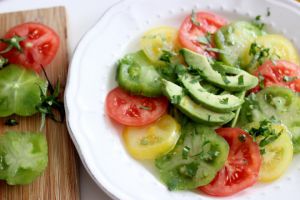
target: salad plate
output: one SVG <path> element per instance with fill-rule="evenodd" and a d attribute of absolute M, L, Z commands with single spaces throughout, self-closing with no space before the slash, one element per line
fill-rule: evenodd
<path fill-rule="evenodd" d="M 93 28 L 84 36 L 75 51 L 71 62 L 65 97 L 68 127 L 72 139 L 87 170 L 96 183 L 114 199 L 138 199 L 142 200 L 160 199 L 201 200 L 214 198 L 201 193 L 193 191 L 182 191 L 170 192 L 159 180 L 155 172 L 147 162 L 142 164 L 132 158 L 125 149 L 121 135 L 122 127 L 111 120 L 105 112 L 105 100 L 109 91 L 118 85 L 115 80 L 117 63 L 125 54 L 139 50 L 139 40 L 144 33 L 151 28 L 165 25 L 178 28 L 185 17 L 193 11 L 211 11 L 232 21 L 243 20 L 252 21 L 257 15 L 265 15 L 268 9 L 270 16 L 262 19 L 266 26 L 267 31 L 281 34 L 289 38 L 300 53 L 300 29 L 296 28 L 296 22 L 300 20 L 300 6 L 290 1 L 264 0 L 241 1 L 237 0 L 192 0 L 126 0 L 120 2 L 109 9 Z M 275 199 L 296 199 L 300 194 L 298 187 L 300 183 L 300 157 L 296 155 L 293 160 L 287 172 L 277 181 L 266 184 L 259 183 L 237 194 L 223 199 Z"/>

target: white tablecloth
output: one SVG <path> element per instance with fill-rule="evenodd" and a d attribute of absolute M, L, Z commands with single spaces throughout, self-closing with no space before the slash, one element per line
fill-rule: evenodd
<path fill-rule="evenodd" d="M 69 49 L 72 53 L 80 39 L 97 21 L 104 13 L 111 6 L 120 0 L 0 0 L 0 12 L 6 12 L 39 8 L 50 7 L 58 5 L 63 5 L 67 8 L 68 26 L 68 39 Z M 94 182 L 89 176 L 81 163 L 80 168 L 80 191 L 82 200 L 111 200 Z"/>

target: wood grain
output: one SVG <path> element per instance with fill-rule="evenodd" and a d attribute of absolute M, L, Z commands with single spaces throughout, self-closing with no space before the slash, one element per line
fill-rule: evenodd
<path fill-rule="evenodd" d="M 61 200 L 75 200 L 79 199 L 79 184 L 77 164 L 77 155 L 73 145 L 69 137 L 65 123 L 62 124 L 54 122 L 47 118 L 45 129 L 41 132 L 46 135 L 48 143 L 49 159 L 47 168 L 43 175 L 33 182 L 32 184 L 23 186 L 8 186 L 4 181 L 0 182 L 0 200 Z M 46 68 L 47 73 L 52 83 L 55 83 L 58 78 L 61 82 L 64 89 L 68 68 L 67 38 L 66 19 L 65 9 L 62 7 L 54 7 L 56 8 L 43 9 L 21 12 L 0 14 L 0 36 L 3 36 L 6 31 L 10 28 L 21 23 L 28 22 L 40 22 L 53 28 L 59 35 L 61 39 L 60 48 L 55 60 Z M 19 122 L 18 126 L 12 128 L 3 125 L 5 119 L 0 119 L 0 134 L 3 134 L 7 130 L 35 131 L 38 132 L 39 130 L 41 120 L 39 115 L 35 115 L 35 116 L 23 118 L 15 117 Z"/>

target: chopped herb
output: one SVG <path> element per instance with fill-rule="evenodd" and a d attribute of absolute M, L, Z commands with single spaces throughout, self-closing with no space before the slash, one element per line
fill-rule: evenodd
<path fill-rule="evenodd" d="M 241 142 L 245 142 L 246 140 L 246 135 L 244 134 L 240 134 L 238 137 L 239 141 Z"/>
<path fill-rule="evenodd" d="M 3 54 L 8 52 L 14 48 L 18 50 L 20 52 L 22 52 L 22 47 L 20 46 L 20 42 L 24 40 L 25 39 L 24 37 L 20 37 L 16 35 L 10 38 L 0 39 L 0 42 L 4 43 L 8 45 L 5 50 L 0 51 L 0 54 Z"/>
<path fill-rule="evenodd" d="M 205 36 L 201 36 L 197 37 L 197 41 L 202 44 L 207 45 L 209 45 L 211 42 L 211 33 L 207 33 Z"/>
<path fill-rule="evenodd" d="M 147 110 L 151 110 L 151 108 L 150 107 L 141 105 L 142 106 L 139 106 L 140 109 Z"/>
<path fill-rule="evenodd" d="M 192 84 L 194 84 L 200 82 L 202 80 L 201 76 L 194 76 L 190 82 Z"/>
<path fill-rule="evenodd" d="M 228 98 L 221 99 L 220 102 L 222 104 L 228 104 L 229 98 L 227 97 Z"/>
<path fill-rule="evenodd" d="M 171 97 L 171 103 L 174 104 L 179 104 L 181 100 L 182 96 L 183 95 L 175 95 Z"/>
<path fill-rule="evenodd" d="M 259 145 L 261 152 L 262 153 L 266 152 L 265 151 L 264 147 L 269 144 L 275 141 L 281 134 L 283 130 L 283 129 L 278 133 L 274 132 L 276 131 L 272 129 L 272 125 L 271 121 L 267 120 L 264 120 L 260 122 L 260 124 L 259 128 L 252 128 L 248 131 L 251 136 L 252 136 L 254 141 L 258 141 L 257 140 L 259 136 Z"/>
<path fill-rule="evenodd" d="M 210 143 L 212 142 L 208 141 L 206 141 L 202 144 L 202 148 L 203 150 L 195 155 L 194 155 L 190 157 L 195 157 L 199 156 L 199 158 L 206 161 L 210 161 L 215 159 L 220 153 L 218 150 L 216 150 L 215 146 Z"/>
<path fill-rule="evenodd" d="M 4 124 L 7 126 L 15 126 L 19 124 L 16 119 L 12 119 L 10 118 L 6 120 Z"/>
<path fill-rule="evenodd" d="M 52 85 L 43 66 L 41 64 L 41 68 L 45 76 L 48 83 L 49 94 L 48 95 L 43 92 L 41 88 L 40 89 L 41 93 L 41 97 L 42 103 L 37 106 L 36 107 L 37 111 L 41 113 L 42 117 L 42 120 L 40 130 L 44 127 L 46 117 L 48 117 L 53 120 L 53 121 L 62 123 L 64 121 L 65 113 L 64 104 L 63 102 L 59 100 L 60 90 L 60 84 L 59 79 L 57 82 L 55 88 Z M 56 111 L 59 113 L 59 117 L 57 117 L 54 111 Z"/>
<path fill-rule="evenodd" d="M 159 59 L 162 61 L 169 63 L 171 62 L 171 58 L 177 55 L 173 52 L 165 50 L 162 50 L 163 53 L 162 54 Z"/>
<path fill-rule="evenodd" d="M 227 77 L 226 75 L 222 75 L 222 78 L 225 84 L 229 84 L 230 82 Z"/>
<path fill-rule="evenodd" d="M 4 64 L 5 66 L 8 62 L 8 59 L 5 58 L 0 55 L 0 69 L 4 67 Z"/>
<path fill-rule="evenodd" d="M 286 82 L 291 82 L 297 79 L 297 77 L 295 76 L 285 76 L 287 75 L 283 76 L 283 80 Z"/>
<path fill-rule="evenodd" d="M 193 162 L 189 164 L 186 164 L 184 165 L 179 168 L 179 172 L 183 175 L 188 176 L 186 177 L 192 178 L 197 174 L 198 168 L 198 163 L 194 162 Z"/>
<path fill-rule="evenodd" d="M 268 18 L 271 14 L 269 6 L 267 9 L 267 13 L 266 15 Z"/>
<path fill-rule="evenodd" d="M 191 19 L 191 21 L 194 25 L 199 27 L 200 26 L 201 26 L 200 22 L 197 21 L 197 16 L 194 10 L 192 10 Z"/>
<path fill-rule="evenodd" d="M 261 73 L 258 74 L 259 83 L 259 87 L 262 89 L 265 87 L 264 82 L 265 79 L 264 76 L 263 77 Z"/>
<path fill-rule="evenodd" d="M 190 151 L 190 147 L 186 146 L 185 146 L 182 151 L 182 158 L 186 160 L 188 157 L 188 155 Z"/>
<path fill-rule="evenodd" d="M 243 85 L 244 83 L 244 76 L 242 75 L 241 74 L 238 78 L 238 85 Z"/>
<path fill-rule="evenodd" d="M 223 54 L 227 54 L 229 53 L 221 49 L 215 48 L 211 48 L 207 47 L 207 48 L 204 49 L 211 52 L 213 52 Z"/>
<path fill-rule="evenodd" d="M 261 15 L 257 15 L 259 16 L 256 16 L 254 20 L 253 19 L 252 24 L 258 28 L 258 29 L 263 30 L 263 29 L 265 25 L 262 21 L 261 23 Z"/>
<path fill-rule="evenodd" d="M 210 121 L 211 117 L 211 115 L 208 115 L 208 123 Z"/>

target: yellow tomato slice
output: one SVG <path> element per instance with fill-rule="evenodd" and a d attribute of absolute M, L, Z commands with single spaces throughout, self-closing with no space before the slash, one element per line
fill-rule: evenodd
<path fill-rule="evenodd" d="M 140 42 L 141 44 L 141 48 L 142 48 L 144 52 L 151 61 L 155 63 L 160 62 L 160 58 L 163 54 L 164 51 L 166 51 L 174 53 L 178 52 L 179 48 L 178 38 L 178 34 L 176 29 L 171 27 L 167 27 L 163 26 L 165 27 L 158 27 L 150 30 L 145 33 L 142 37 Z"/>
<path fill-rule="evenodd" d="M 293 45 L 288 39 L 283 36 L 274 34 L 269 34 L 267 35 L 259 36 L 255 41 L 257 45 L 259 45 L 265 48 L 269 48 L 270 50 L 270 55 L 274 58 L 278 57 L 278 59 L 283 60 L 289 61 L 299 65 L 300 63 L 299 57 L 297 51 Z M 245 52 L 244 57 L 244 65 L 251 62 L 252 58 L 253 57 L 249 55 L 250 44 L 247 51 Z"/>
<path fill-rule="evenodd" d="M 180 125 L 172 117 L 168 115 L 164 115 L 164 116 L 154 123 L 147 126 L 141 127 L 126 127 L 123 132 L 123 136 L 126 148 L 128 151 L 134 158 L 143 160 L 148 159 L 154 159 L 157 157 L 167 153 L 173 149 L 180 135 Z"/>
<path fill-rule="evenodd" d="M 259 180 L 262 182 L 269 182 L 273 181 L 277 179 L 286 171 L 292 160 L 293 156 L 293 146 L 291 138 L 287 129 L 284 125 L 277 124 L 273 124 L 272 126 L 272 130 L 274 130 L 277 134 L 281 133 L 281 135 L 273 142 L 268 144 L 265 148 L 265 152 L 262 156 L 263 159 L 261 169 L 260 168 Z"/>

